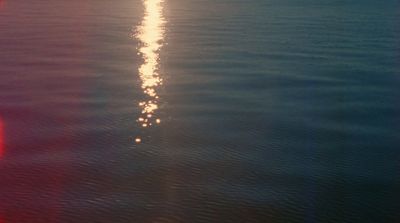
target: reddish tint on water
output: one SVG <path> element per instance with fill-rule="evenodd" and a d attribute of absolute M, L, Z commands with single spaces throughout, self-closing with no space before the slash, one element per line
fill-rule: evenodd
<path fill-rule="evenodd" d="M 4 132 L 4 124 L 2 119 L 0 116 L 0 160 L 3 157 L 5 148 Z M 2 223 L 1 219 L 0 218 L 0 223 Z"/>
<path fill-rule="evenodd" d="M 4 8 L 5 6 L 5 0 L 0 0 L 0 10 Z M 0 219 L 0 223 L 3 223 L 1 221 Z"/>
<path fill-rule="evenodd" d="M 86 20 L 82 20 L 78 25 L 75 21 L 64 20 L 56 27 L 44 28 L 35 26 L 41 19 L 36 17 L 30 20 L 26 20 L 5 15 L 0 18 L 0 24 L 14 24 L 18 30 L 23 30 L 27 27 L 33 26 L 45 36 L 50 36 L 45 41 L 33 40 L 28 37 L 18 39 L 25 47 L 18 49 L 16 40 L 2 33 L 0 43 L 2 49 L 11 46 L 8 52 L 13 52 L 20 57 L 13 57 L 8 62 L 2 59 L 8 56 L 0 53 L 1 70 L 6 70 L 4 75 L 0 75 L 0 83 L 4 84 L 14 74 L 21 77 L 21 81 L 7 91 L 3 87 L 0 102 L 0 188 L 4 190 L 0 194 L 0 223 L 33 223 L 48 222 L 55 223 L 62 222 L 63 196 L 69 176 L 72 171 L 68 161 L 73 159 L 65 151 L 72 149 L 75 144 L 74 129 L 64 127 L 76 123 L 74 116 L 61 112 L 70 109 L 74 111 L 81 111 L 78 103 L 70 104 L 66 102 L 56 107 L 48 105 L 53 92 L 59 93 L 58 89 L 48 87 L 44 95 L 41 86 L 52 86 L 57 85 L 66 91 L 73 91 L 73 95 L 79 98 L 83 95 L 83 90 L 80 86 L 85 80 L 83 74 L 77 78 L 71 78 L 67 73 L 80 74 L 89 73 L 85 66 L 80 64 L 73 66 L 69 63 L 62 64 L 54 70 L 52 66 L 40 66 L 26 69 L 14 64 L 20 64 L 24 61 L 34 64 L 38 63 L 37 58 L 46 58 L 46 53 L 57 54 L 66 49 L 58 46 L 63 44 L 74 46 L 80 45 L 67 51 L 75 57 L 87 62 L 85 30 L 87 31 Z M 80 7 L 65 7 L 63 12 L 69 15 L 76 13 L 80 15 L 87 14 L 88 4 L 78 3 Z M 5 11 L 20 6 L 15 2 L 0 0 L 0 15 Z M 58 35 L 54 34 L 62 31 L 65 29 L 71 29 L 82 35 L 72 35 L 58 39 Z M 52 78 L 42 77 L 50 73 L 59 77 L 56 83 Z M 20 87 L 19 83 L 29 80 L 29 87 Z M 20 159 L 25 161 L 18 165 L 9 164 Z M 61 162 L 54 157 L 58 154 L 64 154 Z M 41 157 L 41 165 L 35 165 L 36 157 Z M 53 46 L 48 39 L 53 39 L 57 46 Z M 30 47 L 27 43 L 34 43 L 35 46 Z M 30 57 L 31 53 L 37 55 L 37 57 Z M 14 107 L 10 105 L 14 103 L 19 105 Z M 34 79 L 28 79 L 32 76 L 38 77 Z M 33 7 L 31 11 L 39 10 Z M 63 6 L 61 1 L 54 2 L 59 3 Z M 53 129 L 47 132 L 46 129 Z"/>
<path fill-rule="evenodd" d="M 0 160 L 1 160 L 4 154 L 4 149 L 5 145 L 4 147 L 5 142 L 4 137 L 4 125 L 3 121 L 0 116 Z M 5 223 L 5 222 L 2 215 L 1 214 L 0 212 L 0 223 Z M 0 0 L 0 9 L 2 5 L 2 1 Z"/>

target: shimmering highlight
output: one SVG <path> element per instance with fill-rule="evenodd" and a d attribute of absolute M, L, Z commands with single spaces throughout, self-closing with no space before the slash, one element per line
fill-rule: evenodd
<path fill-rule="evenodd" d="M 141 86 L 146 97 L 146 99 L 138 104 L 142 109 L 142 115 L 137 120 L 143 128 L 153 125 L 153 123 L 159 124 L 160 120 L 155 114 L 159 107 L 159 96 L 157 90 L 158 87 L 162 85 L 162 79 L 159 72 L 159 52 L 163 44 L 165 29 L 164 30 L 165 20 L 162 15 L 163 5 L 163 0 L 144 0 L 145 14 L 143 19 L 137 30 L 136 38 L 140 41 L 141 45 L 139 51 L 143 58 L 144 62 L 139 68 L 139 73 L 141 81 Z"/>

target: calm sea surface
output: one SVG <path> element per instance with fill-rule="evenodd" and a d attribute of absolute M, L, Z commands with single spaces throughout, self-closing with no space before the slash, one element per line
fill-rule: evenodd
<path fill-rule="evenodd" d="M 357 223 L 400 222 L 400 2 L 394 0 L 79 0 L 0 0 L 0 223 L 220 223 L 224 222 L 251 223 Z"/>

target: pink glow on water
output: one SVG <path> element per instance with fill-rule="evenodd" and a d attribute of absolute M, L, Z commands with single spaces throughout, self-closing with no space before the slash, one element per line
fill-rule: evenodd
<path fill-rule="evenodd" d="M 4 125 L 3 121 L 0 116 L 0 160 L 1 160 L 4 154 L 5 145 L 4 134 Z M 6 222 L 2 216 L 0 214 L 0 223 L 6 223 Z M 1 0 L 0 0 L 0 4 L 1 2 Z"/>
<path fill-rule="evenodd" d="M 3 157 L 5 148 L 4 130 L 4 124 L 2 119 L 0 117 L 0 160 Z M 2 223 L 1 220 L 0 218 L 0 223 Z"/>
<path fill-rule="evenodd" d="M 0 0 L 0 10 L 2 10 L 5 6 L 5 0 Z M 0 223 L 2 223 L 1 220 L 0 218 Z"/>

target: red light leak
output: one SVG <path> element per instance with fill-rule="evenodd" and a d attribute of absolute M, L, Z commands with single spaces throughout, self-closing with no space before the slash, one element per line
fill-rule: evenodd
<path fill-rule="evenodd" d="M 4 152 L 5 143 L 4 140 L 4 124 L 2 119 L 0 117 L 0 160 L 2 159 Z M 0 223 L 6 223 L 6 222 L 0 214 Z M 1 4 L 1 0 L 0 0 L 0 4 Z"/>
<path fill-rule="evenodd" d="M 4 8 L 5 6 L 5 0 L 0 0 L 0 10 Z M 3 223 L 1 221 L 0 219 L 0 223 Z"/>
<path fill-rule="evenodd" d="M 0 117 L 0 160 L 3 156 L 5 147 L 4 132 L 4 124 L 2 119 Z M 0 223 L 2 223 L 1 220 L 0 218 Z"/>

